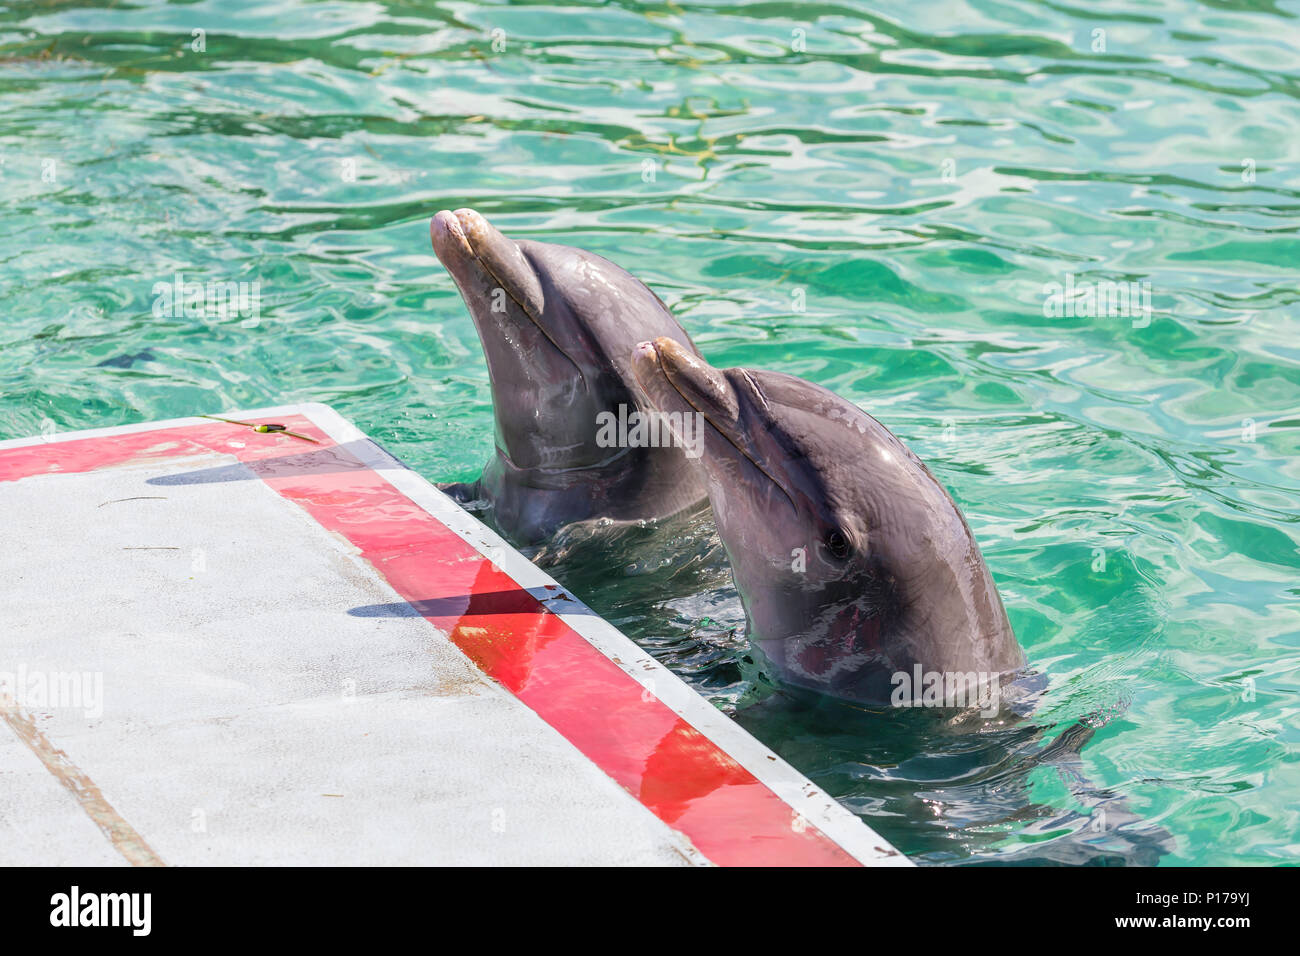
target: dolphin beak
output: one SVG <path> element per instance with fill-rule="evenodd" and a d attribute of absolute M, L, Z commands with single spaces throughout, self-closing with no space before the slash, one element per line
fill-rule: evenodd
<path fill-rule="evenodd" d="M 661 337 L 636 345 L 632 357 L 633 374 L 652 405 L 662 412 L 697 413 L 725 442 L 718 447 L 724 458 L 732 456 L 745 459 L 771 482 L 797 511 L 794 498 L 769 467 L 765 467 L 749 432 L 750 424 L 742 421 L 742 396 L 730 380 L 731 374 L 743 378 L 748 374 L 743 369 L 718 370 L 671 338 Z"/>
<path fill-rule="evenodd" d="M 434 252 L 455 280 L 468 305 L 485 304 L 495 311 L 500 311 L 499 299 L 502 294 L 510 299 L 535 321 L 544 310 L 544 294 L 539 277 L 517 243 L 502 234 L 475 210 L 463 208 L 455 211 L 440 210 L 430 222 L 430 234 Z"/>
<path fill-rule="evenodd" d="M 739 422 L 740 410 L 736 393 L 722 372 L 714 368 L 672 338 L 661 337 L 651 341 L 639 343 L 633 351 L 632 364 L 634 375 L 654 405 L 661 411 L 698 412 L 721 433 L 733 442 L 742 436 Z"/>
<path fill-rule="evenodd" d="M 456 213 L 446 210 L 440 210 L 432 219 L 430 225 L 431 238 L 435 254 L 445 263 L 450 256 L 472 257 L 473 252 Z"/>

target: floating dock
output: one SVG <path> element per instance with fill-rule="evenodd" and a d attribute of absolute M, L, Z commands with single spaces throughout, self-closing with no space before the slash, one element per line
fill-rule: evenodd
<path fill-rule="evenodd" d="M 196 418 L 0 441 L 0 511 L 7 545 L 0 558 L 0 865 L 911 865 L 903 855 L 461 508 L 326 406 L 307 404 L 229 413 L 222 417 L 286 429 L 260 432 L 243 424 Z"/>

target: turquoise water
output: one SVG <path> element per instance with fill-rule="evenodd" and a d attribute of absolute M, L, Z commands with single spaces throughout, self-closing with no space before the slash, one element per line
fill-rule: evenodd
<path fill-rule="evenodd" d="M 932 863 L 1032 860 L 1150 862 L 1143 848 L 1165 841 L 1161 863 L 1270 863 L 1300 859 L 1298 489 L 1300 485 L 1300 236 L 1300 3 L 1234 0 L 1070 4 L 1017 2 L 652 3 L 0 2 L 0 438 L 303 400 L 329 402 L 431 480 L 473 479 L 492 446 L 487 371 L 459 295 L 430 252 L 426 221 L 438 208 L 476 207 L 509 234 L 584 246 L 626 265 L 660 292 L 714 365 L 757 365 L 805 376 L 853 398 L 914 447 L 967 512 L 1031 662 L 1051 684 L 1035 717 L 1023 726 L 960 728 L 792 702 L 777 694 L 740 709 L 737 718 L 906 851 Z M 553 572 L 725 710 L 764 696 L 744 658 L 743 616 L 706 521 L 648 542 L 615 573 L 554 550 Z M 260 282 L 260 313 L 207 318 L 155 312 L 155 288 L 181 271 L 191 280 Z M 1151 315 L 1045 315 L 1046 283 L 1144 282 Z M 1090 739 L 1071 737 L 1077 718 L 1096 726 Z"/>

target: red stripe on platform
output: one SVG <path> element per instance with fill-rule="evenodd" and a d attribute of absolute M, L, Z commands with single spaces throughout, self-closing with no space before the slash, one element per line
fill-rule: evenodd
<path fill-rule="evenodd" d="M 500 682 L 664 822 L 686 835 L 707 858 L 720 865 L 857 865 L 857 861 L 813 825 L 798 820 L 792 808 L 718 746 L 685 721 L 466 542 L 303 416 L 282 419 L 291 430 L 319 439 L 321 445 L 217 422 L 0 449 L 0 481 L 57 473 L 80 473 L 111 466 L 215 452 L 233 455 L 282 496 L 302 506 L 322 527 L 345 536 L 404 599 L 445 633 L 487 674 Z"/>

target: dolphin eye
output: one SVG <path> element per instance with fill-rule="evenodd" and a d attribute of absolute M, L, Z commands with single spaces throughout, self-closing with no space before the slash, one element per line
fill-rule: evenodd
<path fill-rule="evenodd" d="M 825 539 L 825 545 L 830 554 L 835 558 L 839 560 L 843 560 L 849 556 L 851 548 L 848 540 L 842 532 L 836 530 L 830 532 Z"/>

